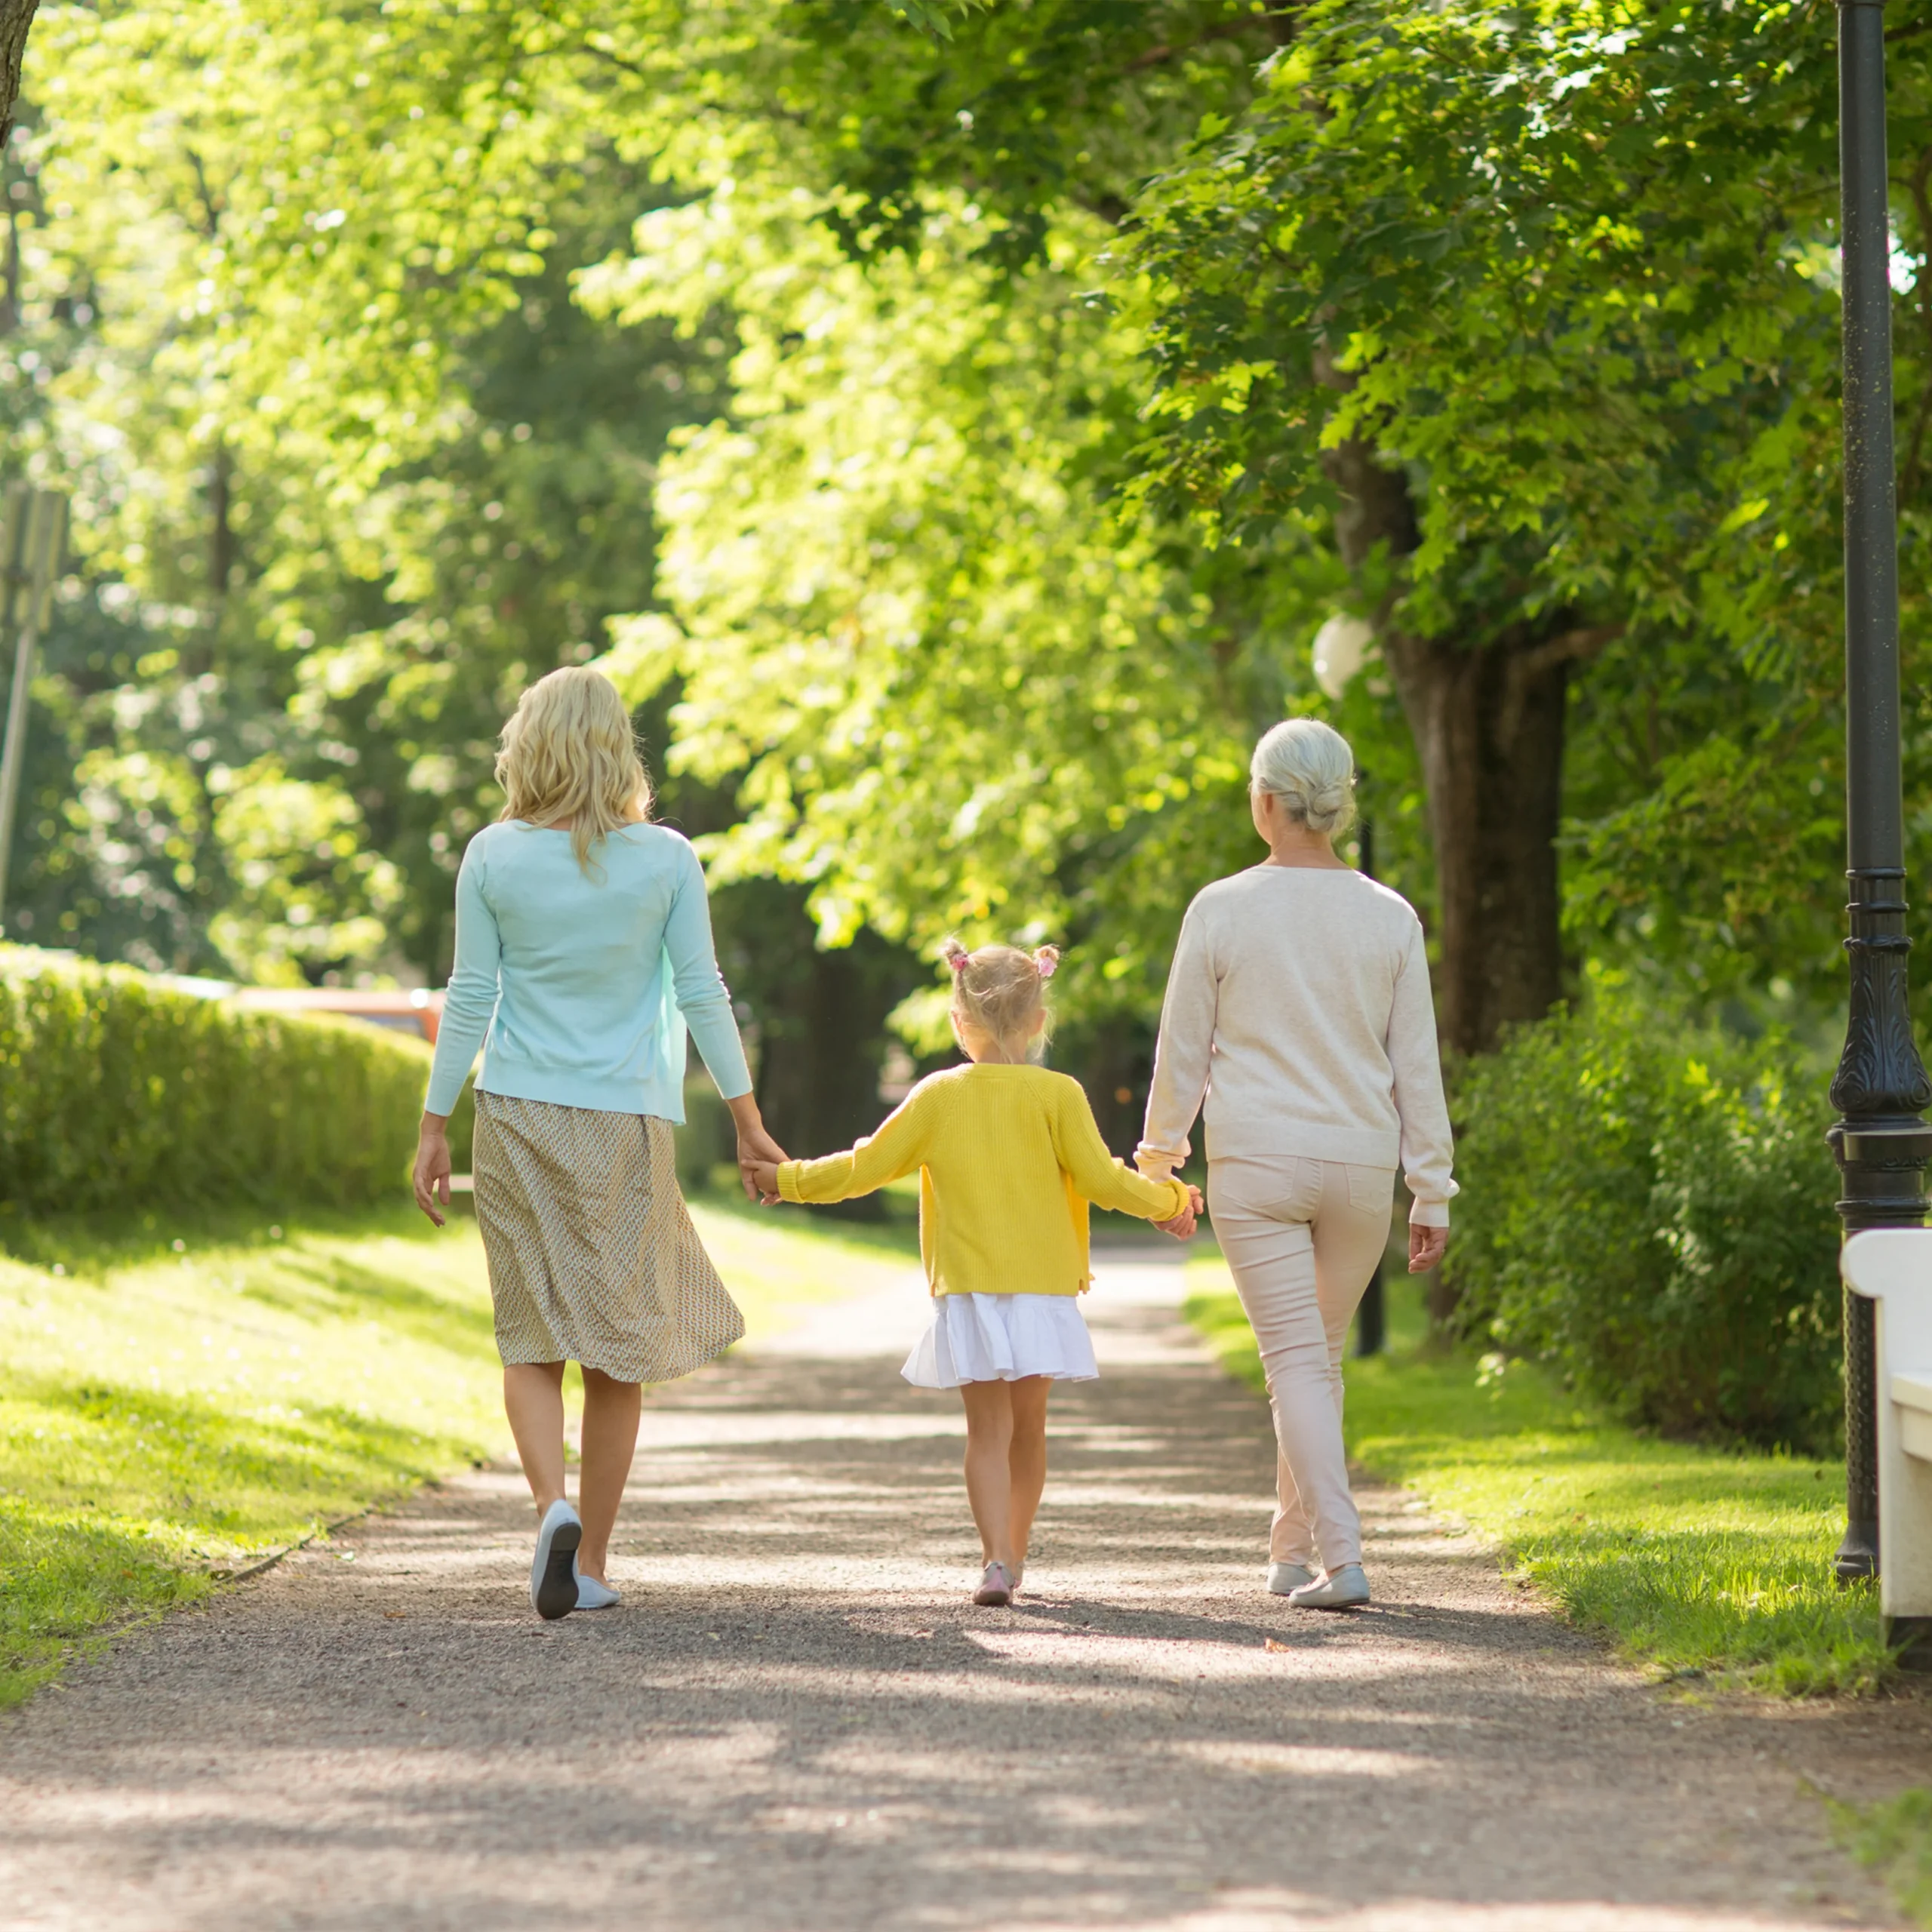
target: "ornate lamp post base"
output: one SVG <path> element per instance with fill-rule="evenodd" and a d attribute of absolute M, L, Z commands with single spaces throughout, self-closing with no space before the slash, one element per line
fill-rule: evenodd
<path fill-rule="evenodd" d="M 1907 1002 L 1906 915 L 1903 869 L 1887 867 L 1852 873 L 1850 1022 L 1844 1051 L 1832 1088 L 1832 1099 L 1844 1115 L 1827 1135 L 1842 1177 L 1838 1210 L 1847 1235 L 1869 1229 L 1924 1226 L 1928 1210 L 1924 1177 L 1932 1155 L 1932 1129 L 1915 1110 L 1932 1103 L 1932 1088 L 1912 1039 Z M 1875 1309 L 1872 1300 L 1845 1290 L 1843 1300 L 1847 1527 L 1834 1561 L 1835 1574 L 1842 1585 L 1876 1577 L 1879 1566 Z"/>

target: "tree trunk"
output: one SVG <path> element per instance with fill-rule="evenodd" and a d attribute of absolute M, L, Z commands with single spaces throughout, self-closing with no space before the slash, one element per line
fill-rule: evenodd
<path fill-rule="evenodd" d="M 1454 637 L 1426 640 L 1386 635 L 1383 649 L 1415 741 L 1427 792 L 1438 876 L 1440 961 L 1437 984 L 1441 1036 L 1451 1049 L 1466 1054 L 1492 1051 L 1505 1024 L 1543 1017 L 1561 996 L 1561 964 L 1555 835 L 1559 822 L 1568 658 L 1540 659 L 1538 645 L 1509 637 L 1475 648 Z"/>
<path fill-rule="evenodd" d="M 808 929 L 798 938 L 803 954 L 783 1009 L 761 1014 L 762 1048 L 757 1089 L 758 1106 L 769 1128 L 794 1158 L 812 1158 L 842 1149 L 875 1128 L 888 1109 L 878 1094 L 886 1019 L 897 1001 L 896 989 L 883 984 L 859 945 L 837 950 L 817 950 Z"/>
<path fill-rule="evenodd" d="M 38 0 L 0 0 L 0 150 L 3 150 L 12 129 L 14 110 L 20 91 L 23 55 L 30 26 L 37 10 Z"/>
<path fill-rule="evenodd" d="M 1497 630 L 1473 621 L 1463 635 L 1417 638 L 1381 623 L 1381 645 L 1417 746 L 1428 799 L 1438 879 L 1440 968 L 1437 979 L 1442 1038 L 1451 1049 L 1466 1054 L 1492 1051 L 1506 1023 L 1543 1017 L 1562 995 L 1556 838 L 1559 826 L 1565 701 L 1569 665 L 1607 641 L 1611 631 L 1580 629 L 1566 613 Z M 1324 468 L 1340 493 L 1337 539 L 1345 563 L 1359 573 L 1378 558 L 1395 567 L 1417 546 L 1420 533 L 1406 479 L 1363 442 L 1348 441 L 1324 454 Z"/>

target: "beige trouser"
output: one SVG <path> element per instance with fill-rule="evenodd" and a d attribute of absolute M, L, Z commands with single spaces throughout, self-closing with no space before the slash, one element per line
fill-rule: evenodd
<path fill-rule="evenodd" d="M 1228 1158 L 1211 1161 L 1208 1196 L 1214 1229 L 1260 1349 L 1278 1441 L 1278 1506 L 1270 1540 L 1272 1560 L 1334 1568 L 1361 1560 L 1359 1520 L 1349 1487 L 1343 1432 L 1343 1352 L 1351 1318 L 1389 1240 L 1395 1170 L 1304 1157 L 1286 1157 L 1269 1161 Z"/>

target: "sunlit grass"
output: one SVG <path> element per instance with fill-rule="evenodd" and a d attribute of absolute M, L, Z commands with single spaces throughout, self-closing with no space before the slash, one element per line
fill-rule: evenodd
<path fill-rule="evenodd" d="M 1869 1692 L 1893 1669 L 1871 1592 L 1838 1589 L 1830 1564 L 1842 1527 L 1842 1466 L 1802 1458 L 1729 1452 L 1645 1437 L 1588 1411 L 1534 1367 L 1516 1364 L 1498 1378 L 1469 1353 L 1432 1354 L 1424 1346 L 1423 1314 L 1413 1284 L 1390 1284 L 1390 1349 L 1380 1358 L 1347 1363 L 1347 1429 L 1352 1457 L 1496 1543 L 1517 1572 L 1544 1589 L 1580 1626 L 1599 1631 L 1660 1677 L 1737 1684 L 1783 1694 Z M 1193 1261 L 1189 1314 L 1229 1366 L 1258 1389 L 1262 1381 L 1254 1342 L 1218 1255 Z"/>
<path fill-rule="evenodd" d="M 404 1206 L 354 1217 L 305 1217 L 280 1226 L 249 1213 L 0 1225 L 0 1705 L 22 1697 L 92 1635 L 198 1596 L 263 1556 L 441 1473 L 508 1451 L 486 1275 L 475 1222 L 460 1215 L 441 1233 Z M 734 1204 L 722 1196 L 693 1205 L 701 1234 L 755 1337 L 777 1332 L 811 1303 L 912 1274 L 903 1228 L 862 1229 Z"/>
<path fill-rule="evenodd" d="M 274 1228 L 261 1217 L 139 1217 L 120 1226 L 50 1223 L 8 1229 L 0 1284 L 0 1703 L 23 1696 L 92 1632 L 205 1594 L 219 1578 L 326 1524 L 500 1446 L 503 1434 L 488 1301 L 473 1224 L 438 1239 L 397 1212 Z"/>

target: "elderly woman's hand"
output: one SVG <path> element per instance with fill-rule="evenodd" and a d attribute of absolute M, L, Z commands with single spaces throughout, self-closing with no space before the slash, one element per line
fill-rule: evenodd
<path fill-rule="evenodd" d="M 1448 1228 L 1412 1223 L 1410 1226 L 1409 1272 L 1413 1274 L 1426 1273 L 1441 1261 L 1445 1252 L 1449 1235 Z"/>
<path fill-rule="evenodd" d="M 1196 1230 L 1196 1220 L 1204 1204 L 1200 1189 L 1188 1183 L 1189 1205 L 1183 1213 L 1168 1220 L 1154 1223 L 1155 1226 L 1180 1240 L 1190 1239 Z"/>

